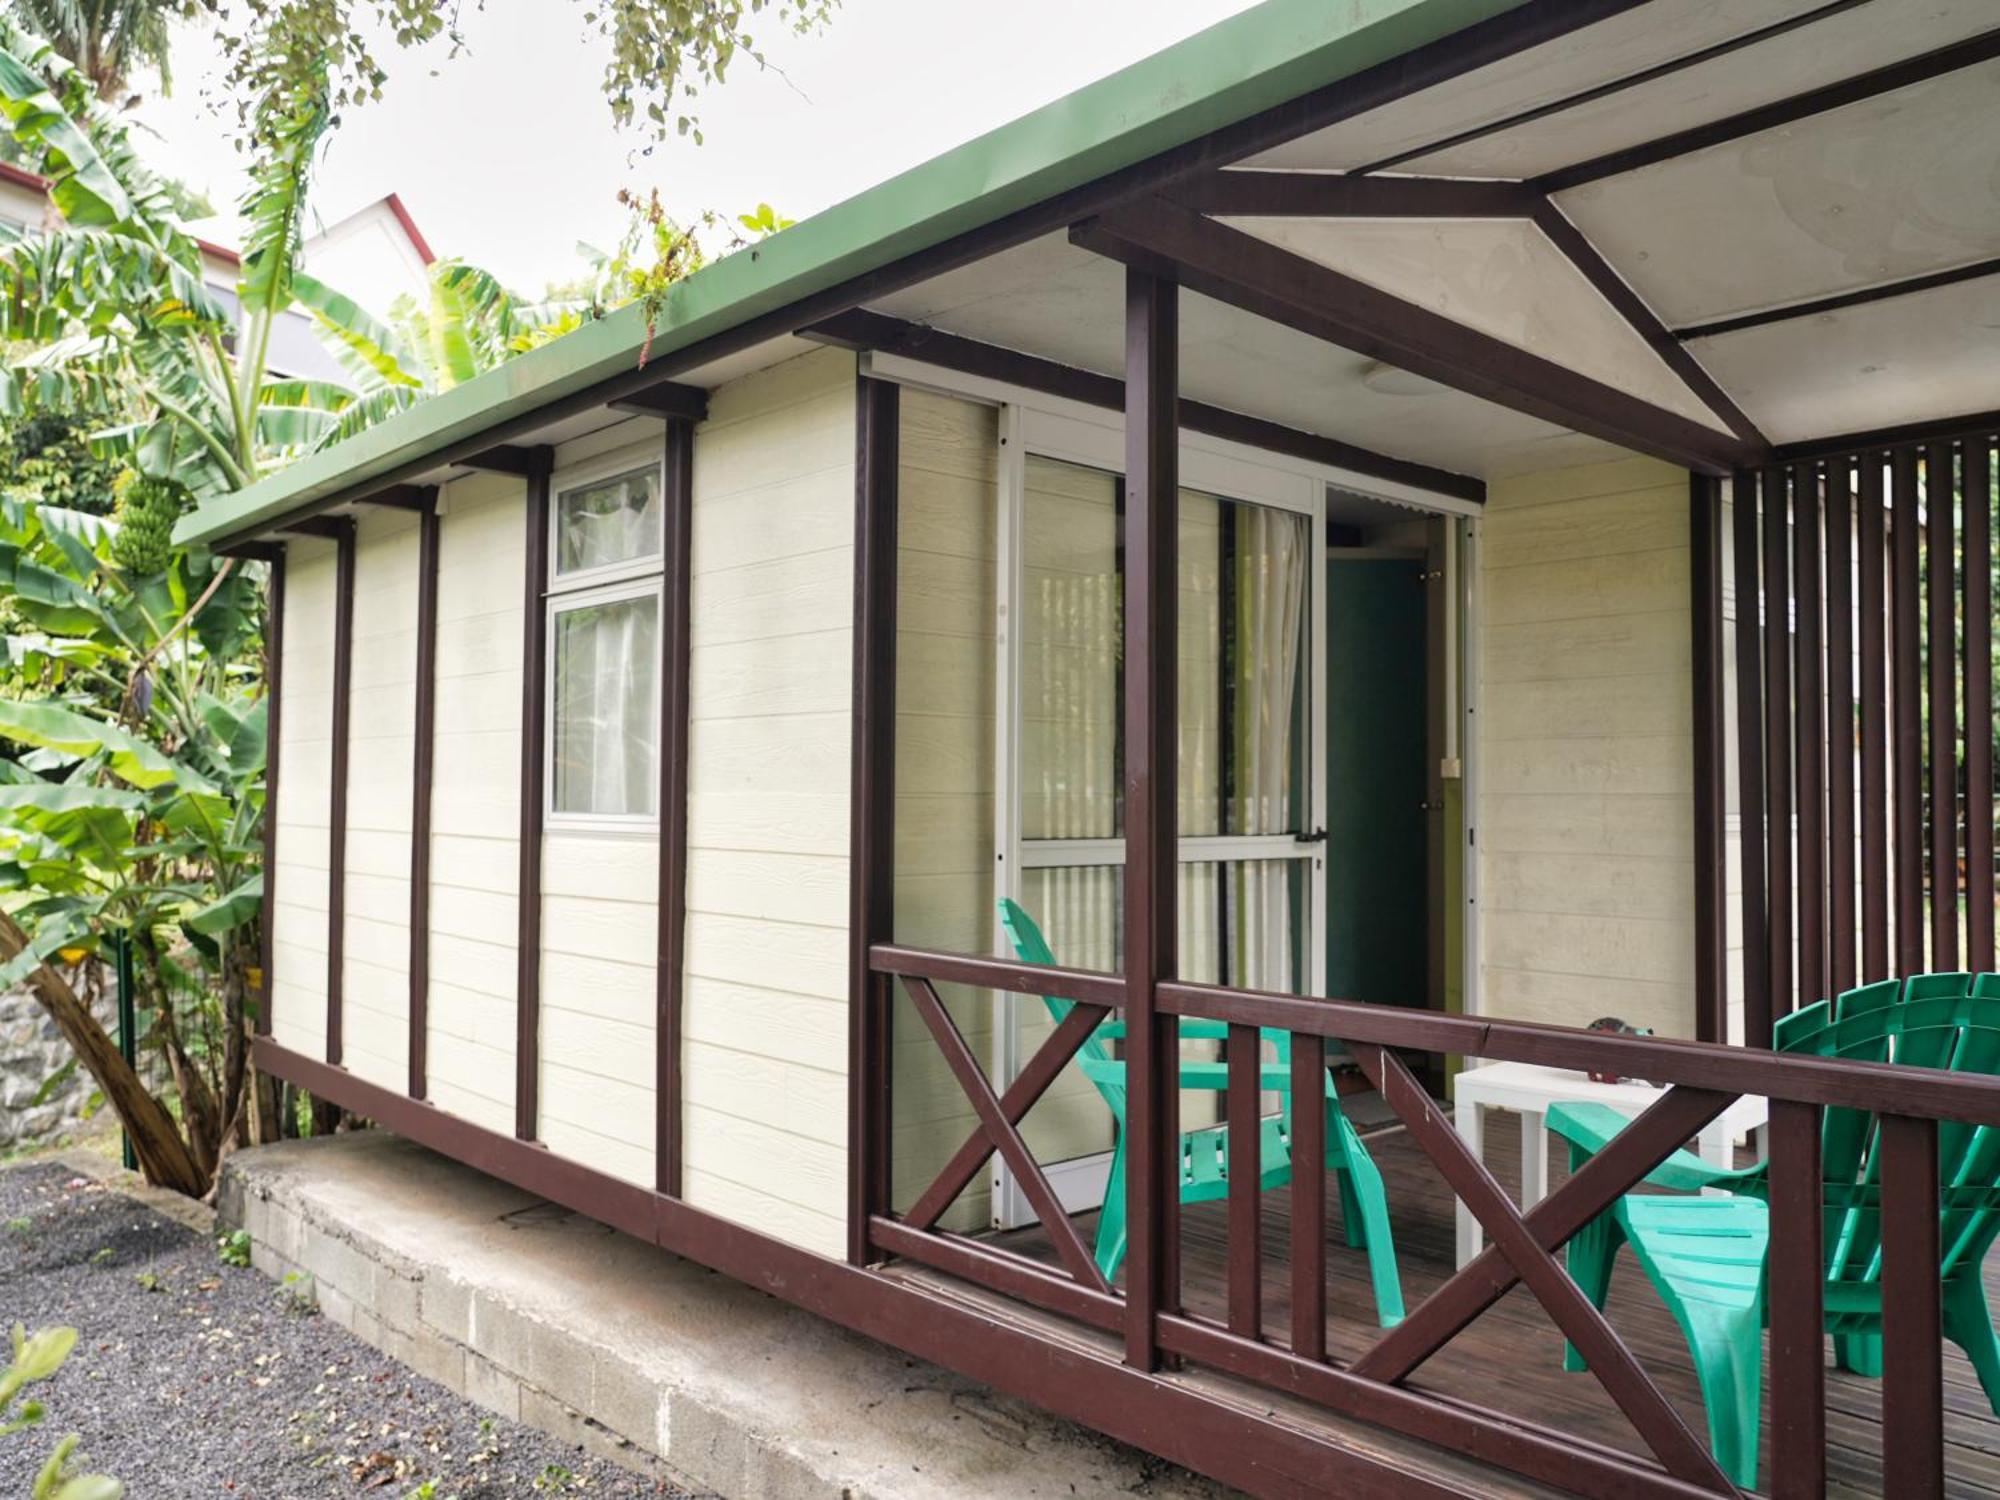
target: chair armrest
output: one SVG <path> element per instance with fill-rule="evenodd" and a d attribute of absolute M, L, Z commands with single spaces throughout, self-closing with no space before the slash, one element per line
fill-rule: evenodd
<path fill-rule="evenodd" d="M 1571 1143 L 1574 1161 L 1597 1154 L 1632 1121 L 1630 1115 L 1602 1103 L 1572 1101 L 1552 1105 L 1545 1114 L 1547 1129 Z M 1653 1185 L 1691 1192 L 1713 1186 L 1741 1183 L 1744 1178 L 1760 1175 L 1761 1167 L 1739 1171 L 1716 1166 L 1681 1148 L 1663 1160 L 1642 1180 Z"/>

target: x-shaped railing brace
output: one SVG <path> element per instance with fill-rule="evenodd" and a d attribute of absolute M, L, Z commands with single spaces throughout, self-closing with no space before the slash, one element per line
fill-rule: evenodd
<path fill-rule="evenodd" d="M 1094 1290 L 1108 1294 L 1112 1290 L 1016 1127 L 1109 1012 L 1109 1007 L 1077 1002 L 1003 1095 L 997 1095 L 928 978 L 901 976 L 901 982 L 981 1122 L 902 1220 L 909 1229 L 928 1231 L 996 1150 L 1011 1169 L 1072 1277 Z"/>
<path fill-rule="evenodd" d="M 1740 1493 L 1651 1378 L 1553 1253 L 1732 1103 L 1734 1095 L 1687 1087 L 1672 1088 L 1575 1173 L 1564 1186 L 1523 1215 L 1397 1055 L 1381 1046 L 1353 1044 L 1355 1059 L 1447 1182 L 1485 1228 L 1493 1243 L 1362 1355 L 1352 1367 L 1355 1374 L 1389 1383 L 1400 1382 L 1515 1285 L 1524 1282 L 1669 1473 L 1726 1495 Z"/>

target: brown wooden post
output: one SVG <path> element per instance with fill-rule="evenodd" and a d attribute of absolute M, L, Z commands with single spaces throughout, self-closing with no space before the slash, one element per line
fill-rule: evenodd
<path fill-rule="evenodd" d="M 1943 1406 L 1937 1129 L 1935 1120 L 1886 1115 L 1880 1119 L 1882 1251 L 1883 1365 L 1882 1430 L 1884 1473 L 1895 1476 L 1894 1493 L 1900 1497 L 1935 1497 L 1943 1494 Z"/>
<path fill-rule="evenodd" d="M 1843 457 L 1828 460 L 1825 467 L 1826 645 L 1826 744 L 1829 991 L 1838 994 L 1854 986 L 1856 973 L 1855 892 L 1856 883 L 1854 630 L 1852 465 Z"/>
<path fill-rule="evenodd" d="M 691 580 L 694 422 L 673 416 L 666 421 L 663 490 L 664 547 L 661 628 L 661 667 L 658 813 L 659 825 L 659 890 L 656 985 L 656 1186 L 663 1194 L 682 1196 L 682 1046 L 687 848 L 687 797 L 690 724 Z"/>
<path fill-rule="evenodd" d="M 1742 906 L 1745 1045 L 1767 1047 L 1771 1039 L 1772 1005 L 1769 984 L 1769 937 L 1766 853 L 1765 769 L 1761 683 L 1762 665 L 1760 616 L 1762 604 L 1758 548 L 1758 488 L 1755 475 L 1739 470 L 1732 479 L 1735 600 L 1736 604 L 1735 643 L 1737 673 L 1740 855 L 1742 870 Z"/>
<path fill-rule="evenodd" d="M 1860 791 L 1861 835 L 1861 982 L 1875 982 L 1890 976 L 1888 823 L 1889 783 L 1887 752 L 1888 701 L 1886 671 L 1888 625 L 1886 587 L 1886 527 L 1883 454 L 1866 451 L 1858 460 L 1857 529 L 1858 555 Z"/>
<path fill-rule="evenodd" d="M 1992 463 L 1989 437 L 1979 435 L 1965 439 L 1962 447 L 1963 547 L 1965 625 L 1964 696 L 1966 733 L 1965 762 L 1968 969 L 1985 972 L 1995 965 L 1992 646 Z"/>
<path fill-rule="evenodd" d="M 336 551 L 335 610 L 331 694 L 329 826 L 328 835 L 328 932 L 326 985 L 325 1062 L 339 1066 L 343 1053 L 345 874 L 351 711 L 352 643 L 356 564 L 355 521 L 342 517 L 331 522 Z"/>
<path fill-rule="evenodd" d="M 1826 997 L 1824 842 L 1825 797 L 1824 776 L 1823 654 L 1821 630 L 1820 533 L 1819 478 L 1815 464 L 1797 464 L 1792 471 L 1794 580 L 1794 738 L 1797 775 L 1797 938 L 1798 969 L 1795 1007 Z"/>
<path fill-rule="evenodd" d="M 1323 1360 L 1326 1352 L 1325 1139 L 1326 1111 L 1322 1101 L 1326 1077 L 1324 1040 L 1315 1034 L 1294 1032 L 1290 1036 L 1293 1176 L 1291 1191 L 1291 1342 L 1294 1355 L 1311 1360 Z"/>
<path fill-rule="evenodd" d="M 1775 1500 L 1819 1500 L 1825 1489 L 1824 1331 L 1821 1112 L 1817 1106 L 1779 1099 L 1770 1104 L 1770 1307 L 1772 1448 L 1769 1471 Z"/>
<path fill-rule="evenodd" d="M 413 744 L 409 913 L 408 1014 L 408 1094 L 418 1099 L 427 1097 L 427 1058 L 430 928 L 431 843 L 436 693 L 437 599 L 441 524 L 435 488 L 430 490 L 426 507 L 419 513 Z"/>
<path fill-rule="evenodd" d="M 536 1139 L 539 1121 L 539 1022 L 541 973 L 542 855 L 546 764 L 547 662 L 547 617 L 545 603 L 548 581 L 552 450 L 542 446 L 530 451 L 525 500 L 520 801 L 518 812 L 518 917 L 515 1135 L 522 1140 Z"/>
<path fill-rule="evenodd" d="M 1763 616 L 1764 639 L 1766 794 L 1767 799 L 1768 941 L 1767 961 L 1769 1001 L 1773 1020 L 1794 1007 L 1793 924 L 1793 790 L 1790 725 L 1792 702 L 1790 662 L 1791 592 L 1789 558 L 1789 500 L 1784 470 L 1771 467 L 1762 474 L 1764 573 Z M 1755 1044 L 1768 1045 L 1768 1037 Z"/>
<path fill-rule="evenodd" d="M 1727 1041 L 1726 890 L 1724 803 L 1725 728 L 1723 665 L 1721 481 L 1695 474 L 1690 483 L 1690 521 L 1694 787 L 1695 929 L 1695 1025 L 1699 1041 Z"/>
<path fill-rule="evenodd" d="M 1919 514 L 1917 450 L 1906 445 L 1892 452 L 1892 501 L 1890 550 L 1891 668 L 1893 768 L 1895 960 L 1902 975 L 1916 974 L 1925 970 L 1924 893 L 1924 840 L 1921 715 Z"/>
<path fill-rule="evenodd" d="M 1178 1304 L 1178 1021 L 1156 1009 L 1156 985 L 1176 970 L 1178 479 L 1177 474 L 1178 290 L 1174 283 L 1147 271 L 1129 268 L 1126 275 L 1126 586 L 1124 624 L 1125 819 L 1124 916 L 1129 1144 L 1126 1362 L 1146 1370 L 1158 1365 L 1157 1316 Z"/>
<path fill-rule="evenodd" d="M 1228 1232 L 1227 1247 L 1228 1323 L 1231 1333 L 1252 1339 L 1261 1337 L 1262 1309 L 1261 1174 L 1261 1047 L 1259 1030 L 1252 1026 L 1231 1024 L 1228 1029 L 1225 1110 L 1228 1135 Z M 1295 1169 L 1295 1177 L 1308 1169 L 1302 1161 Z"/>
<path fill-rule="evenodd" d="M 1955 475 L 1952 444 L 1941 442 L 1929 445 L 1924 454 L 1926 507 L 1925 545 L 1928 705 L 1928 806 L 1931 969 L 1950 972 L 1960 967 L 1957 889 L 1957 642 Z"/>
<path fill-rule="evenodd" d="M 265 629 L 266 675 L 266 743 L 263 894 L 260 914 L 259 955 L 260 972 L 259 1003 L 255 1029 L 258 1035 L 271 1036 L 273 1023 L 275 906 L 283 696 L 283 644 L 286 603 L 286 551 L 281 543 L 270 560 Z"/>
<path fill-rule="evenodd" d="M 899 431 L 899 386 L 865 377 L 858 381 L 857 400 L 854 665 L 850 897 L 850 955 L 848 1260 L 857 1265 L 872 1259 L 869 1216 L 889 1212 L 892 1018 L 890 982 L 870 972 L 869 948 L 893 936 L 895 719 Z"/>

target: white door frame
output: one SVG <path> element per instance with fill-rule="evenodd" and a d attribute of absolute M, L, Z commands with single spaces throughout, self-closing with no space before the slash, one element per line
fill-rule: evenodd
<path fill-rule="evenodd" d="M 1024 842 L 1020 837 L 1019 737 L 1020 620 L 1026 457 L 1031 453 L 1121 474 L 1125 466 L 1123 414 L 894 355 L 867 352 L 860 357 L 863 375 L 998 406 L 1000 443 L 997 491 L 995 665 L 996 722 L 994 842 L 999 893 L 1018 899 L 1024 869 L 1077 863 L 1079 851 L 1093 864 L 1123 864 L 1123 840 Z M 1476 504 L 1412 486 L 1184 430 L 1179 437 L 1180 486 L 1228 500 L 1267 505 L 1305 515 L 1309 520 L 1308 771 L 1306 829 L 1324 828 L 1328 797 L 1325 736 L 1319 720 L 1327 693 L 1325 568 L 1327 495 L 1332 488 L 1435 514 L 1471 518 L 1480 514 Z M 1183 839 L 1181 857 L 1232 860 L 1285 857 L 1309 860 L 1305 993 L 1321 997 L 1326 986 L 1324 844 L 1301 845 L 1292 834 L 1264 836 L 1214 836 Z M 1108 1150 L 1043 1166 L 1063 1208 L 1076 1213 L 1101 1204 L 1111 1159 Z M 1020 1025 L 1021 1005 L 1037 1004 L 1031 997 L 1006 996 L 988 1065 L 996 1087 L 1004 1087 L 1025 1062 Z M 1014 1227 L 1037 1217 L 997 1154 L 991 1165 L 993 1226 Z M 1467 857 L 1467 1007 L 1477 960 L 1472 931 L 1472 861 Z M 1472 760 L 1470 686 L 1462 713 L 1464 758 Z M 996 913 L 993 929 L 994 952 L 1007 951 Z M 1452 613 L 1471 601 L 1452 590 Z M 1472 784 L 1468 778 L 1466 822 L 1470 828 Z"/>

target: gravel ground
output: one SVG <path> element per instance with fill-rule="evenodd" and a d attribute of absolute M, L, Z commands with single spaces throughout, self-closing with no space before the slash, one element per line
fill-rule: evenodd
<path fill-rule="evenodd" d="M 0 1170 L 0 1323 L 74 1325 L 81 1338 L 58 1378 L 34 1389 L 50 1413 L 42 1428 L 0 1439 L 0 1496 L 26 1496 L 55 1435 L 79 1431 L 88 1469 L 121 1478 L 132 1500 L 230 1496 L 268 1500 L 368 1496 L 391 1500 L 489 1500 L 570 1495 L 688 1498 L 684 1492 L 594 1458 L 537 1431 L 500 1419 L 365 1345 L 253 1270 L 224 1265 L 215 1244 L 118 1193 L 46 1163 Z"/>

